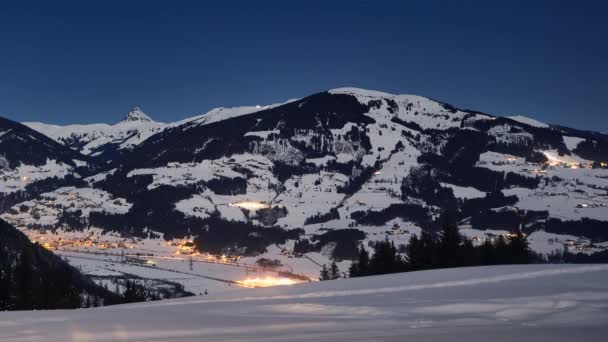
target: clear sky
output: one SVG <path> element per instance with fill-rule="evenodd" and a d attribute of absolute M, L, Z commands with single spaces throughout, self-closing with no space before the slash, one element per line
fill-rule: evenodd
<path fill-rule="evenodd" d="M 459 106 L 497 114 L 523 114 L 548 122 L 586 129 L 608 130 L 608 114 L 604 105 L 608 96 L 608 6 L 605 1 L 276 1 L 227 1 L 3 1 L 0 5 L 0 115 L 21 121 L 41 121 L 60 124 L 118 121 L 132 106 L 139 106 L 157 121 L 174 121 L 220 106 L 270 104 L 336 87 L 353 86 L 391 92 L 423 95 Z"/>

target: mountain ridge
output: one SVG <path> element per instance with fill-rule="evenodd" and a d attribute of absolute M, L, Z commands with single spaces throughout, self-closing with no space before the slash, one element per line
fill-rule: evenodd
<path fill-rule="evenodd" d="M 55 139 L 61 134 L 55 131 L 67 128 L 71 128 L 75 131 L 79 129 L 85 129 L 88 127 L 97 127 L 101 129 L 122 124 L 129 124 L 138 122 L 147 123 L 155 123 L 166 126 L 166 128 L 175 127 L 189 122 L 200 121 L 203 123 L 209 123 L 231 118 L 230 117 L 251 114 L 263 110 L 287 104 L 299 100 L 297 99 L 291 99 L 286 101 L 269 105 L 250 105 L 231 107 L 216 107 L 202 114 L 195 115 L 167 123 L 161 123 L 154 120 L 142 111 L 137 105 L 129 112 L 120 121 L 115 124 L 102 123 L 82 124 L 77 123 L 64 125 L 48 124 L 41 122 L 22 122 L 27 126 L 32 128 Z M 414 94 L 396 94 L 380 91 L 354 87 L 338 87 L 323 91 L 332 94 L 347 94 L 362 98 L 374 99 L 375 98 L 408 98 L 413 100 L 420 99 L 433 102 L 451 108 L 455 107 L 445 102 L 428 97 Z M 551 125 L 542 122 L 532 117 L 521 115 L 504 115 L 498 117 L 508 118 L 521 123 L 542 128 L 547 128 Z M 459 109 L 465 112 L 482 114 L 492 116 L 477 110 L 465 109 Z M 607 134 L 599 130 L 594 133 Z M 579 131 L 594 131 L 576 129 Z"/>
<path fill-rule="evenodd" d="M 352 258 L 358 246 L 387 238 L 400 245 L 423 230 L 438 231 L 445 224 L 457 224 L 466 236 L 480 240 L 520 230 L 529 235 L 534 250 L 547 254 L 568 248 L 570 239 L 586 253 L 594 253 L 608 248 L 606 202 L 608 188 L 607 153 L 608 137 L 601 134 L 536 123 L 518 117 L 514 119 L 459 108 L 421 96 L 391 94 L 354 88 L 338 88 L 277 105 L 214 109 L 205 115 L 167 126 L 128 148 L 122 149 L 120 157 L 104 159 L 90 153 L 91 158 L 106 160 L 83 183 L 44 192 L 44 201 L 33 199 L 22 202 L 1 214 L 10 222 L 27 229 L 74 229 L 93 228 L 138 237 L 163 236 L 167 239 L 192 237 L 199 251 L 248 256 L 263 255 L 275 244 L 292 253 L 342 260 Z M 52 206 L 65 202 L 75 206 L 65 215 Z M 68 196 L 86 199 L 95 206 L 83 207 Z"/>

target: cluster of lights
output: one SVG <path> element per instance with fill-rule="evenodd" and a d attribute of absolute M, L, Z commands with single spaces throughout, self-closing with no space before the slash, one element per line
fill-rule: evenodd
<path fill-rule="evenodd" d="M 131 249 L 135 248 L 134 246 L 121 242 L 98 241 L 90 237 L 82 238 L 69 238 L 61 237 L 57 238 L 41 236 L 34 234 L 28 234 L 31 241 L 35 243 L 38 243 L 45 248 L 49 250 L 57 250 L 63 248 L 95 248 L 103 250 L 108 249 Z"/>
<path fill-rule="evenodd" d="M 196 253 L 195 246 L 193 242 L 194 241 L 186 241 L 179 245 L 178 248 L 177 252 L 178 254 L 191 255 L 195 253 Z"/>
<path fill-rule="evenodd" d="M 176 249 L 174 253 L 174 255 L 187 255 L 192 257 L 194 256 L 198 256 L 202 255 L 196 250 L 196 247 L 193 240 L 177 240 L 179 241 L 175 241 L 167 243 L 167 245 L 172 247 L 176 247 Z M 208 254 L 208 260 L 209 258 L 210 254 L 209 256 Z"/>
<path fill-rule="evenodd" d="M 514 238 L 519 236 L 520 235 L 524 237 L 524 238 L 528 236 L 524 233 L 518 233 L 520 234 L 514 233 L 508 233 L 506 234 L 502 234 L 503 237 L 510 238 Z"/>
<path fill-rule="evenodd" d="M 167 242 L 167 246 L 175 247 L 176 251 L 172 254 L 176 255 L 174 256 L 185 255 L 195 259 L 194 260 L 210 262 L 219 263 L 232 263 L 236 262 L 241 258 L 238 256 L 228 256 L 224 254 L 220 255 L 216 255 L 208 253 L 203 254 L 196 250 L 196 247 L 193 240 L 189 240 L 179 240 L 175 241 Z M 178 258 L 175 260 L 183 260 Z"/>
<path fill-rule="evenodd" d="M 572 162 L 568 162 L 561 159 L 557 156 L 551 153 L 546 152 L 542 152 L 548 160 L 545 164 L 549 166 L 562 166 L 568 168 L 574 169 L 583 168 L 592 168 L 592 164 L 588 163 Z"/>
<path fill-rule="evenodd" d="M 246 278 L 245 280 L 237 281 L 237 283 L 242 286 L 252 288 L 268 287 L 277 286 L 290 285 L 297 284 L 303 281 L 290 278 L 282 277 L 275 277 L 267 276 L 265 277 Z"/>
<path fill-rule="evenodd" d="M 253 211 L 263 209 L 267 209 L 271 207 L 270 205 L 264 202 L 250 201 L 243 201 L 241 202 L 233 203 L 229 203 L 230 208 L 231 207 L 236 207 Z"/>

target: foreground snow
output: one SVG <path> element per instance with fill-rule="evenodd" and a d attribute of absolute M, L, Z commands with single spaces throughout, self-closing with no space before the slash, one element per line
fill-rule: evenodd
<path fill-rule="evenodd" d="M 602 341 L 608 330 L 608 265 L 528 265 L 441 270 L 260 289 L 235 291 L 179 300 L 72 311 L 28 312 L 0 313 L 0 341 L 42 340 L 57 341 L 254 341 L 381 340 L 452 341 L 488 340 L 495 341 Z"/>

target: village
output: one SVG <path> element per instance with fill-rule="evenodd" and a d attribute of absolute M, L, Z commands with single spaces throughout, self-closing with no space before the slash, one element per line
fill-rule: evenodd
<path fill-rule="evenodd" d="M 88 232 L 63 232 L 59 234 L 28 229 L 22 230 L 32 241 L 61 256 L 73 265 L 101 282 L 106 282 L 117 277 L 132 277 L 139 282 L 145 283 L 146 277 L 140 278 L 152 269 L 158 270 L 160 277 L 147 279 L 164 282 L 184 279 L 185 289 L 197 294 L 212 289 L 216 290 L 224 285 L 234 285 L 238 287 L 252 288 L 294 284 L 311 281 L 309 277 L 293 273 L 291 268 L 286 268 L 280 262 L 270 265 L 251 258 L 244 262 L 240 256 L 216 255 L 197 251 L 193 239 L 177 239 L 169 241 L 154 239 L 121 238 L 116 236 L 102 235 L 93 230 Z"/>

